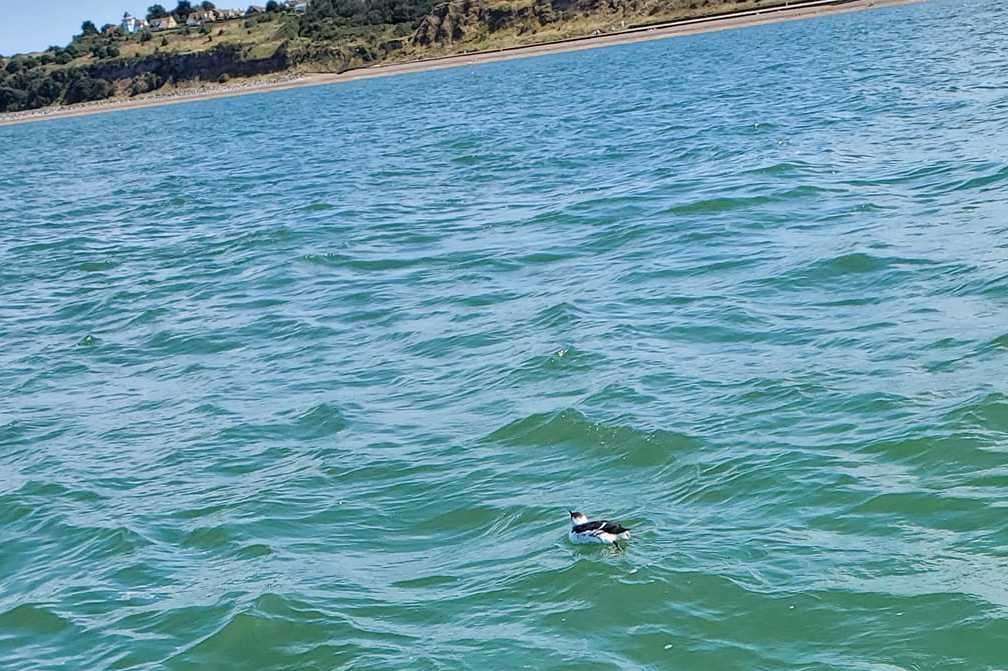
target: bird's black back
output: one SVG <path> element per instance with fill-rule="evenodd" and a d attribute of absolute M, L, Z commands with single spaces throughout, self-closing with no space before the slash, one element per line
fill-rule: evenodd
<path fill-rule="evenodd" d="M 605 520 L 597 520 L 574 526 L 572 530 L 576 533 L 584 533 L 592 531 L 600 531 L 612 534 L 618 534 L 629 531 L 619 523 Z"/>

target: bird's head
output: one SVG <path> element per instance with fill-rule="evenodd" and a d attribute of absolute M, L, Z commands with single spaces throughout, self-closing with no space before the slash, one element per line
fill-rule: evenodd
<path fill-rule="evenodd" d="M 570 515 L 571 521 L 572 526 L 587 523 L 588 519 L 583 513 L 575 511 L 569 511 Z"/>

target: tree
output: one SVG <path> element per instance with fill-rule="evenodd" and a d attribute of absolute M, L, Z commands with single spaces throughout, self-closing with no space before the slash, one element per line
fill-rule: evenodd
<path fill-rule="evenodd" d="M 29 95 L 24 91 L 19 89 L 4 86 L 0 88 L 0 111 L 16 111 L 23 109 Z"/>
<path fill-rule="evenodd" d="M 148 21 L 158 18 L 162 18 L 168 16 L 167 10 L 160 4 L 154 4 L 148 8 L 146 17 Z"/>
<path fill-rule="evenodd" d="M 153 91 L 161 87 L 165 83 L 162 79 L 152 72 L 147 72 L 134 79 L 129 88 L 130 95 L 134 96 Z"/>
<path fill-rule="evenodd" d="M 82 34 L 86 36 L 89 35 L 97 35 L 98 31 L 95 25 L 92 21 L 88 20 L 84 21 L 81 27 Z"/>
<path fill-rule="evenodd" d="M 267 12 L 277 12 L 279 9 L 279 3 L 275 0 L 269 0 L 265 7 Z"/>
<path fill-rule="evenodd" d="M 202 9 L 205 11 L 211 11 L 217 9 L 214 3 L 208 0 L 204 0 L 201 4 Z"/>
<path fill-rule="evenodd" d="M 25 55 L 15 55 L 6 64 L 5 69 L 7 73 L 13 75 L 19 72 L 33 69 L 39 65 L 39 62 L 33 57 Z"/>
<path fill-rule="evenodd" d="M 173 13 L 181 18 L 186 18 L 193 10 L 190 0 L 179 0 L 177 5 Z"/>
<path fill-rule="evenodd" d="M 41 107 L 52 104 L 59 98 L 63 90 L 62 85 L 57 82 L 45 73 L 41 71 L 36 71 L 35 75 L 23 81 L 21 88 L 27 93 L 27 106 L 32 108 L 37 107 Z"/>
<path fill-rule="evenodd" d="M 68 87 L 64 97 L 65 102 L 71 104 L 75 103 L 108 98 L 113 93 L 113 87 L 109 81 L 100 78 L 93 79 L 85 75 L 73 80 Z"/>

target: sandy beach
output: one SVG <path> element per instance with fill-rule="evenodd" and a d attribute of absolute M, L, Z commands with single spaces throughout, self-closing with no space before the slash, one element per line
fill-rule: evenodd
<path fill-rule="evenodd" d="M 426 59 L 405 63 L 379 65 L 347 71 L 339 74 L 302 74 L 280 73 L 269 77 L 228 84 L 205 84 L 191 88 L 150 94 L 128 99 L 118 98 L 69 106 L 57 106 L 21 112 L 0 114 L 0 126 L 166 105 L 188 103 L 203 100 L 286 90 L 303 87 L 335 84 L 369 78 L 389 76 L 564 52 L 598 48 L 707 32 L 740 28 L 769 23 L 806 19 L 830 14 L 859 11 L 886 6 L 909 4 L 921 0 L 815 0 L 811 2 L 678 21 L 629 29 L 613 33 L 491 51 Z"/>

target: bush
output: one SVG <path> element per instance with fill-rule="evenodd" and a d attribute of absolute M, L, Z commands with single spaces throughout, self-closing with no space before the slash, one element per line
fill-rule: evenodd
<path fill-rule="evenodd" d="M 152 72 L 147 72 L 135 78 L 131 83 L 129 90 L 130 95 L 134 96 L 153 91 L 161 87 L 164 83 L 163 79 Z"/>
<path fill-rule="evenodd" d="M 7 62 L 5 69 L 7 73 L 14 74 L 21 71 L 34 69 L 40 65 L 39 61 L 32 56 L 17 55 Z"/>
<path fill-rule="evenodd" d="M 149 31 L 145 30 L 139 34 L 138 39 L 140 43 L 144 43 L 149 42 L 153 37 Z"/>
<path fill-rule="evenodd" d="M 68 87 L 64 97 L 64 101 L 70 104 L 105 99 L 112 95 L 113 87 L 111 83 L 103 79 L 93 79 L 85 75 L 73 80 Z"/>
<path fill-rule="evenodd" d="M 164 47 L 164 46 L 168 46 L 169 42 L 167 36 L 163 36 L 161 40 L 160 45 Z"/>
<path fill-rule="evenodd" d="M 0 111 L 9 112 L 25 109 L 28 95 L 25 91 L 9 87 L 0 87 Z"/>
<path fill-rule="evenodd" d="M 224 84 L 228 82 L 231 78 L 229 74 L 227 73 L 222 73 L 218 79 L 218 83 Z"/>
<path fill-rule="evenodd" d="M 370 0 L 364 3 L 357 0 L 312 0 L 305 15 L 301 16 L 301 35 L 308 37 L 323 37 L 332 32 L 332 26 L 341 24 L 341 18 L 348 25 L 359 26 L 363 25 L 408 23 L 413 25 L 430 12 L 434 4 L 434 0 Z"/>
<path fill-rule="evenodd" d="M 20 88 L 27 94 L 26 106 L 31 108 L 46 106 L 52 104 L 58 100 L 63 90 L 63 85 L 42 71 L 35 71 L 30 77 L 21 82 Z"/>

